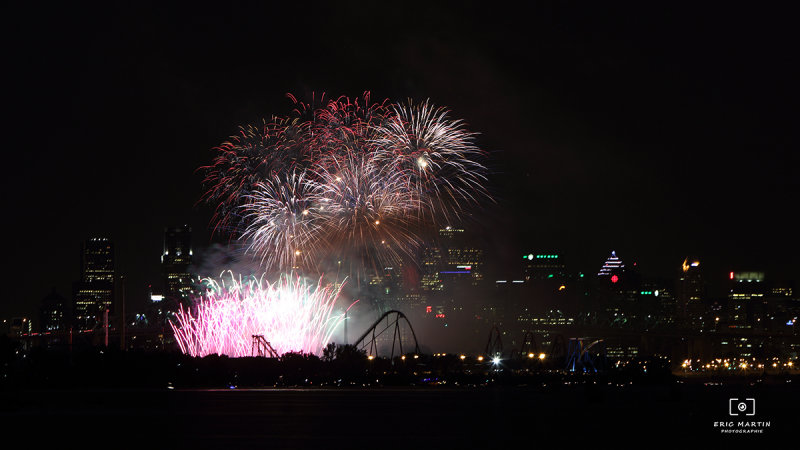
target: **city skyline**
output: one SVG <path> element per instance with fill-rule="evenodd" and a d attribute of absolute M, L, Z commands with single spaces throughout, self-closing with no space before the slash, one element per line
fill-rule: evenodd
<path fill-rule="evenodd" d="M 514 270 L 493 271 L 483 256 L 484 250 L 475 240 L 465 239 L 463 229 L 448 226 L 439 230 L 439 240 L 428 242 L 415 260 L 408 260 L 361 280 L 359 287 L 352 278 L 338 303 L 342 308 L 355 299 L 363 302 L 350 316 L 359 322 L 372 320 L 372 316 L 390 309 L 419 313 L 423 309 L 441 319 L 463 310 L 477 318 L 488 305 L 491 309 L 511 301 L 514 307 L 537 315 L 559 310 L 573 321 L 579 315 L 621 311 L 619 301 L 626 298 L 635 302 L 640 313 L 649 307 L 659 327 L 667 326 L 697 331 L 718 331 L 716 327 L 749 328 L 756 325 L 753 309 L 773 327 L 776 313 L 791 320 L 797 281 L 771 277 L 763 271 L 732 270 L 723 274 L 707 272 L 701 258 L 688 257 L 668 276 L 651 276 L 639 271 L 636 263 L 627 265 L 613 250 L 597 272 L 576 268 L 563 254 L 538 252 L 518 254 Z M 120 278 L 125 276 L 115 271 L 114 242 L 106 238 L 95 237 L 86 240 L 81 247 L 81 278 L 74 282 L 72 295 L 62 296 L 55 290 L 40 300 L 41 318 L 35 314 L 23 316 L 33 320 L 35 332 L 96 329 L 102 325 L 102 311 L 108 306 L 111 327 L 117 329 L 122 296 Z M 222 280 L 212 273 L 197 273 L 198 267 L 189 265 L 193 252 L 190 227 L 164 228 L 162 262 L 162 283 L 148 286 L 148 298 L 127 300 L 127 319 L 130 325 L 141 320 L 164 320 L 163 311 L 178 311 L 178 305 L 189 306 L 199 301 L 198 276 Z M 255 263 L 223 265 L 246 277 L 253 273 L 258 279 L 262 272 Z M 69 307 L 48 307 L 65 300 Z M 708 314 L 717 315 L 716 322 L 709 324 Z M 500 315 L 495 319 L 499 323 L 511 318 Z M 59 325 L 48 330 L 47 323 Z M 648 325 L 636 324 L 646 330 Z M 46 316 L 59 316 L 52 320 Z"/>
<path fill-rule="evenodd" d="M 228 239 L 210 234 L 211 208 L 199 204 L 202 176 L 194 171 L 211 160 L 213 149 L 242 126 L 289 107 L 288 92 L 305 101 L 312 92 L 357 97 L 366 89 L 376 98 L 412 98 L 446 104 L 480 134 L 477 142 L 491 154 L 489 186 L 498 204 L 487 204 L 471 224 L 484 238 L 492 260 L 513 262 L 518 254 L 540 248 L 565 254 L 582 270 L 593 270 L 613 249 L 650 275 L 670 276 L 687 255 L 698 255 L 714 274 L 732 270 L 761 270 L 778 279 L 796 280 L 798 241 L 788 212 L 798 192 L 795 141 L 786 118 L 794 91 L 791 64 L 783 56 L 789 49 L 788 26 L 776 12 L 722 11 L 702 10 L 661 15 L 641 11 L 641 21 L 624 21 L 608 10 L 541 9 L 527 21 L 469 4 L 442 25 L 435 19 L 443 8 L 434 6 L 405 34 L 384 49 L 379 41 L 350 38 L 347 46 L 327 40 L 338 17 L 352 24 L 351 10 L 320 9 L 307 16 L 316 31 L 277 51 L 272 60 L 285 69 L 276 73 L 261 59 L 250 56 L 258 36 L 282 36 L 293 25 L 268 18 L 268 26 L 240 10 L 197 9 L 178 19 L 169 7 L 154 16 L 144 7 L 116 6 L 97 11 L 53 10 L 37 15 L 17 4 L 19 21 L 4 31 L 21 43 L 11 49 L 18 88 L 11 98 L 17 109 L 10 165 L 19 168 L 4 180 L 4 192 L 14 192 L 8 208 L 26 219 L 27 233 L 39 238 L 9 243 L 9 260 L 23 271 L 2 304 L 2 316 L 32 314 L 54 286 L 65 297 L 80 273 L 74 258 L 81 241 L 92 236 L 108 236 L 117 243 L 118 273 L 126 276 L 129 298 L 144 298 L 148 285 L 160 280 L 159 251 L 163 227 L 187 223 L 194 231 L 197 250 Z M 29 139 L 46 120 L 37 105 L 51 105 L 59 116 L 68 117 L 35 145 Z M 374 32 L 399 20 L 379 8 L 365 11 L 390 24 L 367 23 Z M 236 27 L 217 22 L 217 13 L 244 18 Z M 761 32 L 745 38 L 736 23 L 748 22 Z M 283 17 L 307 17 L 290 6 L 281 5 Z M 321 49 L 310 57 L 294 51 L 305 44 Z"/>
<path fill-rule="evenodd" d="M 133 298 L 132 306 L 142 310 L 150 306 L 148 302 L 153 294 L 162 298 L 169 297 L 165 293 L 175 291 L 173 303 L 186 303 L 192 282 L 189 277 L 197 276 L 200 270 L 200 277 L 215 277 L 220 272 L 237 267 L 256 273 L 262 273 L 257 256 L 242 254 L 239 246 L 228 249 L 218 244 L 198 249 L 191 247 L 191 226 L 163 227 L 161 241 L 164 247 L 159 253 L 161 260 L 147 269 L 157 276 L 143 289 L 132 289 L 140 296 Z M 544 266 L 563 274 L 598 277 L 609 276 L 611 269 L 625 268 L 624 263 L 615 250 L 606 253 L 606 260 L 601 263 L 602 258 L 597 257 L 594 265 L 578 265 L 569 260 L 573 256 L 548 247 L 544 255 L 539 249 L 520 249 L 514 258 L 501 262 L 490 259 L 482 259 L 472 273 L 490 282 L 497 280 L 530 280 L 527 269 L 519 265 L 519 255 L 530 268 L 530 264 L 526 259 L 536 262 L 557 263 L 557 267 L 551 264 Z M 712 286 L 713 297 L 724 298 L 727 294 L 726 282 L 733 273 L 740 274 L 758 273 L 762 278 L 766 275 L 769 282 L 797 288 L 797 278 L 781 277 L 763 269 L 763 265 L 756 264 L 716 267 L 710 272 L 706 268 L 705 258 L 687 257 L 680 264 L 673 261 L 672 270 L 661 273 L 644 270 L 633 260 L 628 269 L 647 280 L 669 280 L 676 284 L 683 278 L 681 267 L 685 273 L 687 263 L 691 258 L 693 271 L 702 262 L 706 275 L 706 284 Z M 81 269 L 79 276 L 72 280 L 63 291 L 54 286 L 27 305 L 26 310 L 15 314 L 7 314 L 2 318 L 21 317 L 33 317 L 38 320 L 36 312 L 40 308 L 42 299 L 55 293 L 64 297 L 74 306 L 78 286 L 86 283 L 85 269 Z M 172 247 L 185 245 L 183 252 L 199 253 L 202 257 L 206 252 L 213 257 L 195 265 L 184 261 L 176 266 L 166 263 L 175 259 L 175 255 L 168 261 L 167 240 L 177 232 L 185 234 L 184 243 L 172 243 Z M 425 286 L 433 281 L 426 281 L 425 266 L 430 257 L 429 250 L 421 250 L 413 260 L 405 261 L 415 267 L 417 283 L 421 289 L 431 291 Z M 93 241 L 109 242 L 111 246 L 112 261 L 119 256 L 113 250 L 116 243 L 107 237 L 94 236 L 87 239 L 80 244 L 80 253 L 85 260 L 86 245 Z M 479 236 L 472 239 L 462 239 L 462 245 L 473 247 L 479 252 L 494 255 L 480 244 Z M 428 244 L 442 245 L 447 239 L 432 237 Z M 451 227 L 439 230 L 440 234 L 452 235 Z M 236 258 L 235 264 L 228 266 L 223 262 L 229 258 Z M 454 263 L 447 266 L 450 270 L 463 270 Z M 86 267 L 86 261 L 76 264 L 76 268 Z M 120 301 L 118 293 L 113 295 L 115 304 Z M 179 281 L 180 291 L 170 285 Z M 109 281 L 115 290 L 120 288 L 114 281 Z M 215 252 L 221 252 L 229 256 L 220 258 Z M 111 277 L 127 275 L 117 271 L 115 276 L 113 271 Z M 129 292 L 129 314 L 133 314 Z M 453 275 L 458 272 L 442 272 Z M 188 262 L 193 257 L 189 253 Z M 171 281 L 172 276 L 177 281 Z M 368 295 L 365 290 L 362 295 Z"/>
<path fill-rule="evenodd" d="M 11 2 L 4 6 L 5 115 L 2 190 L 7 232 L 3 252 L 9 280 L 0 298 L 0 398 L 5 440 L 28 445 L 203 448 L 367 448 L 386 444 L 408 448 L 514 448 L 558 440 L 568 446 L 596 441 L 622 448 L 660 440 L 692 445 L 748 438 L 784 444 L 795 440 L 800 422 L 800 235 L 795 212 L 800 194 L 796 7 L 789 4 L 606 2 L 349 2 L 107 2 L 99 4 Z"/>

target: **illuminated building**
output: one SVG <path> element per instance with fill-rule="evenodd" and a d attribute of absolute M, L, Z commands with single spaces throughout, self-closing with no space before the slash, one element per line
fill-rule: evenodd
<path fill-rule="evenodd" d="M 642 283 L 638 293 L 639 295 L 638 300 L 640 313 L 642 321 L 646 328 L 669 326 L 675 325 L 676 319 L 676 300 L 673 296 L 671 290 L 666 287 L 671 282 L 664 280 L 650 280 Z"/>
<path fill-rule="evenodd" d="M 704 322 L 708 322 L 709 318 L 704 303 L 704 287 L 700 263 L 696 258 L 686 258 L 681 266 L 681 270 L 678 281 L 678 297 L 679 317 L 683 325 L 695 331 L 704 331 Z"/>
<path fill-rule="evenodd" d="M 613 250 L 610 255 L 603 264 L 595 279 L 596 285 L 593 295 L 597 310 L 600 314 L 598 318 L 612 327 L 626 328 L 637 327 L 642 324 L 641 317 L 642 310 L 641 305 L 641 278 L 636 269 L 628 272 L 624 263 Z"/>
<path fill-rule="evenodd" d="M 793 288 L 791 283 L 785 282 L 776 282 L 772 281 L 768 285 L 765 296 L 763 311 L 756 311 L 756 323 L 761 329 L 772 332 L 784 332 L 793 331 L 794 325 L 800 315 L 800 303 L 797 299 L 793 298 Z"/>
<path fill-rule="evenodd" d="M 624 272 L 625 266 L 620 258 L 617 256 L 615 251 L 612 251 L 611 255 L 605 262 L 601 268 L 597 275 L 600 277 L 609 277 L 610 280 L 615 283 L 620 278 L 620 274 Z"/>
<path fill-rule="evenodd" d="M 606 349 L 606 353 L 609 360 L 628 361 L 633 360 L 638 356 L 639 350 L 638 345 L 633 344 L 619 340 L 614 340 L 608 343 Z"/>
<path fill-rule="evenodd" d="M 164 238 L 163 252 L 161 257 L 164 281 L 164 287 L 163 298 L 169 302 L 170 307 L 176 307 L 180 303 L 185 305 L 189 303 L 191 296 L 194 291 L 194 277 L 189 272 L 192 259 L 191 236 L 191 227 L 185 226 L 166 228 Z"/>
<path fill-rule="evenodd" d="M 82 246 L 81 255 L 81 280 L 73 285 L 74 325 L 81 330 L 90 330 L 102 325 L 105 311 L 112 313 L 114 306 L 114 286 L 115 278 L 114 247 L 112 242 L 109 238 L 96 237 L 87 239 Z"/>
<path fill-rule="evenodd" d="M 66 309 L 68 306 L 67 300 L 63 297 L 55 292 L 55 288 L 54 290 L 42 300 L 40 311 L 40 321 L 39 328 L 41 332 L 45 332 L 62 331 L 66 330 L 66 319 L 67 313 Z"/>
<path fill-rule="evenodd" d="M 552 251 L 536 251 L 522 254 L 522 263 L 518 266 L 521 270 L 514 275 L 519 275 L 519 280 L 509 280 L 510 284 L 521 280 L 524 284 L 519 306 L 518 313 L 527 311 L 542 315 L 547 310 L 559 310 L 564 311 L 569 315 L 575 315 L 584 301 L 588 290 L 588 278 L 582 273 L 570 272 L 565 263 L 563 255 Z"/>
<path fill-rule="evenodd" d="M 486 305 L 482 305 L 482 316 L 499 324 L 507 322 L 524 322 L 528 319 L 520 320 L 523 312 L 527 312 L 525 306 L 529 297 L 529 293 L 525 285 L 525 281 L 521 279 L 495 280 L 494 291 Z"/>
<path fill-rule="evenodd" d="M 25 334 L 30 334 L 32 331 L 32 322 L 26 317 L 15 317 L 10 320 L 9 329 L 9 333 L 13 336 L 19 336 Z"/>
<path fill-rule="evenodd" d="M 555 279 L 559 280 L 565 277 L 565 266 L 560 255 L 553 253 L 530 253 L 523 256 L 523 279 L 526 281 Z"/>
<path fill-rule="evenodd" d="M 729 278 L 730 284 L 730 289 L 728 295 L 728 326 L 731 328 L 753 328 L 760 316 L 764 308 L 765 294 L 768 292 L 764 282 L 764 272 L 730 272 Z"/>
<path fill-rule="evenodd" d="M 388 266 L 383 268 L 382 274 L 374 274 L 368 278 L 367 285 L 362 288 L 362 292 L 366 291 L 367 296 L 363 299 L 369 299 L 378 305 L 378 310 L 385 311 L 395 309 L 399 309 L 405 312 L 410 312 L 410 308 L 411 304 L 407 301 L 402 289 L 402 267 Z"/>
<path fill-rule="evenodd" d="M 439 246 L 431 246 L 424 249 L 422 257 L 422 267 L 421 288 L 425 291 L 442 291 L 469 286 L 478 286 L 483 279 L 483 250 L 466 242 L 464 229 L 448 226 L 439 230 Z"/>
<path fill-rule="evenodd" d="M 538 338 L 538 344 L 540 349 L 549 349 L 552 344 L 552 339 L 555 334 L 564 334 L 563 328 L 575 325 L 575 318 L 558 309 L 552 309 L 538 313 L 528 308 L 525 308 L 516 313 L 516 326 L 511 326 L 512 336 L 511 345 L 522 345 L 512 339 L 531 331 Z"/>
<path fill-rule="evenodd" d="M 444 287 L 442 280 L 440 278 L 439 272 L 442 262 L 441 250 L 437 247 L 432 246 L 424 249 L 422 257 L 422 273 L 420 286 L 423 291 L 441 291 Z"/>

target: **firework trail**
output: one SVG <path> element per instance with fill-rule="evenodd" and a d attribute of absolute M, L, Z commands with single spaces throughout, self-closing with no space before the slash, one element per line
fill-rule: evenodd
<path fill-rule="evenodd" d="M 335 314 L 332 309 L 341 290 L 330 285 L 322 286 L 322 280 L 314 287 L 297 277 L 284 276 L 272 284 L 260 278 L 250 277 L 237 280 L 231 271 L 227 282 L 221 274 L 219 282 L 213 279 L 205 279 L 208 287 L 205 298 L 189 310 L 180 309 L 176 316 L 176 322 L 171 324 L 180 349 L 183 353 L 197 357 L 214 354 L 235 357 L 251 356 L 252 335 L 263 335 L 280 355 L 289 352 L 296 352 L 320 354 L 344 319 L 344 314 Z"/>
<path fill-rule="evenodd" d="M 214 217 L 215 229 L 235 234 L 243 224 L 243 218 L 240 210 L 258 183 L 276 174 L 281 174 L 306 165 L 311 156 L 307 154 L 308 148 L 305 142 L 309 134 L 307 130 L 310 125 L 295 119 L 274 117 L 271 122 L 264 121 L 262 125 L 257 127 L 250 125 L 240 128 L 239 134 L 235 135 L 215 149 L 218 154 L 211 165 L 201 167 L 205 172 L 204 184 L 210 187 L 201 200 L 216 204 Z"/>
<path fill-rule="evenodd" d="M 400 258 L 401 253 L 419 244 L 419 239 L 416 235 L 413 211 L 417 208 L 419 201 L 409 194 L 406 176 L 389 166 L 380 164 L 370 155 L 359 152 L 350 152 L 343 156 L 313 171 L 314 202 L 324 221 L 323 231 L 319 236 L 326 242 L 361 251 L 365 260 L 373 265 L 381 265 Z M 336 245 L 327 250 L 336 255 Z"/>
<path fill-rule="evenodd" d="M 448 222 L 459 217 L 459 213 L 468 204 L 474 204 L 489 197 L 484 187 L 486 168 L 478 162 L 483 153 L 474 143 L 475 133 L 466 131 L 462 120 L 448 120 L 448 109 L 432 107 L 427 101 L 416 106 L 410 101 L 406 104 L 393 105 L 393 113 L 385 123 L 377 129 L 372 142 L 376 149 L 375 159 L 407 175 L 411 192 L 419 201 L 417 213 L 429 216 L 432 220 Z"/>
<path fill-rule="evenodd" d="M 261 256 L 261 263 L 267 267 L 276 267 L 290 268 L 308 265 L 320 244 L 319 234 L 323 231 L 319 212 L 323 207 L 315 203 L 314 186 L 308 183 L 305 174 L 292 172 L 286 180 L 280 175 L 275 174 L 266 181 L 256 183 L 253 194 L 246 196 L 249 201 L 243 207 L 247 226 L 241 237 L 250 243 L 248 250 Z"/>

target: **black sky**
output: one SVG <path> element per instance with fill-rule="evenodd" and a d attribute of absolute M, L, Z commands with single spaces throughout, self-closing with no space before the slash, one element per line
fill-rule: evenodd
<path fill-rule="evenodd" d="M 375 98 L 426 99 L 448 107 L 480 134 L 479 144 L 492 153 L 492 186 L 499 203 L 487 209 L 482 223 L 495 256 L 513 261 L 524 252 L 541 250 L 564 253 L 578 270 L 596 270 L 612 249 L 650 275 L 670 276 L 686 255 L 699 255 L 714 274 L 742 268 L 767 270 L 773 278 L 798 279 L 797 79 L 797 36 L 794 11 L 774 7 L 617 5 L 517 6 L 475 2 L 428 5 L 407 3 L 249 4 L 208 6 L 129 3 L 96 5 L 20 3 L 3 6 L 5 138 L 3 189 L 8 284 L 0 301 L 1 315 L 31 314 L 52 287 L 69 297 L 71 282 L 78 278 L 80 241 L 93 234 L 112 236 L 117 245 L 119 271 L 128 276 L 129 295 L 140 299 L 148 283 L 157 283 L 163 226 L 186 223 L 194 227 L 196 248 L 210 244 L 210 207 L 196 204 L 202 192 L 197 168 L 211 161 L 213 149 L 242 125 L 289 112 L 288 92 L 303 98 L 313 92 L 354 97 L 369 89 Z"/>

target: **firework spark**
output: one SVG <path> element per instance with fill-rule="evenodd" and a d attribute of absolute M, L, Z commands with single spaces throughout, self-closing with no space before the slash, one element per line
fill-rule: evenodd
<path fill-rule="evenodd" d="M 474 143 L 475 133 L 467 132 L 461 120 L 450 120 L 448 109 L 432 107 L 428 101 L 417 105 L 410 101 L 406 104 L 394 105 L 392 114 L 382 127 L 377 129 L 372 143 L 375 147 L 377 160 L 408 176 L 410 190 L 416 198 L 420 199 L 418 213 L 447 222 L 459 217 L 459 211 L 463 210 L 465 203 L 477 203 L 488 196 L 483 186 L 486 179 L 484 166 L 478 162 L 483 153 Z"/>
<path fill-rule="evenodd" d="M 176 322 L 171 324 L 178 344 L 183 353 L 198 357 L 214 354 L 235 357 L 251 356 L 253 335 L 263 335 L 278 353 L 297 352 L 319 354 L 344 319 L 344 313 L 335 314 L 333 308 L 341 289 L 330 285 L 322 286 L 322 279 L 314 286 L 300 279 L 284 276 L 274 283 L 269 283 L 258 277 L 237 278 L 230 271 L 227 282 L 221 274 L 220 281 L 205 279 L 208 289 L 204 298 L 190 309 L 179 309 Z"/>
<path fill-rule="evenodd" d="M 324 206 L 315 203 L 314 186 L 308 183 L 304 173 L 293 173 L 285 179 L 280 175 L 274 175 L 264 182 L 257 183 L 252 194 L 243 208 L 248 225 L 241 237 L 250 243 L 249 250 L 260 256 L 262 263 L 268 267 L 281 267 L 288 268 L 308 265 L 320 245 L 319 235 L 324 228 L 320 223 Z"/>

